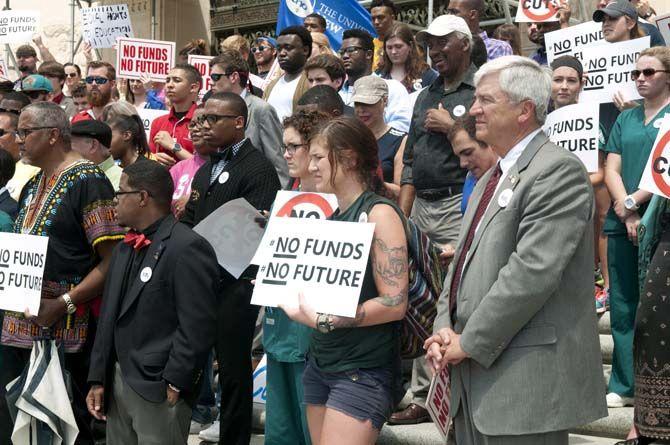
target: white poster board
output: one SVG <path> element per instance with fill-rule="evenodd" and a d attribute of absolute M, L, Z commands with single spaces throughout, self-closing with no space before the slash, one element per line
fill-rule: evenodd
<path fill-rule="evenodd" d="M 253 402 L 256 403 L 265 404 L 267 399 L 267 387 L 266 383 L 267 367 L 267 355 L 264 354 L 263 358 L 259 363 L 254 371 L 253 376 Z"/>
<path fill-rule="evenodd" d="M 558 21 L 558 12 L 560 5 L 559 0 L 519 0 L 515 22 L 519 23 L 524 22 L 549 22 Z"/>
<path fill-rule="evenodd" d="M 338 207 L 337 197 L 333 194 L 324 194 L 312 192 L 286 191 L 282 190 L 277 192 L 276 198 L 272 206 L 271 218 L 276 216 L 283 217 L 311 218 L 320 219 L 325 219 L 331 216 Z"/>
<path fill-rule="evenodd" d="M 219 264 L 229 273 L 237 279 L 250 264 L 251 260 L 259 246 L 264 231 L 254 219 L 261 216 L 260 212 L 253 207 L 243 198 L 238 198 L 224 204 L 194 227 L 194 231 L 204 237 L 213 247 L 216 253 Z M 223 172 L 222 177 L 227 173 Z"/>
<path fill-rule="evenodd" d="M 440 373 L 433 376 L 426 401 L 426 407 L 436 427 L 443 437 L 446 443 L 450 421 L 450 386 L 448 369 L 446 366 Z"/>
<path fill-rule="evenodd" d="M 152 124 L 155 119 L 161 116 L 163 116 L 169 113 L 169 110 L 140 109 L 138 113 L 142 121 L 146 135 L 148 141 L 149 140 L 151 127 Z"/>
<path fill-rule="evenodd" d="M 554 111 L 547 116 L 543 129 L 552 142 L 564 148 L 577 156 L 585 166 L 588 172 L 596 172 L 598 168 L 599 117 L 599 107 L 592 104 L 581 103 L 562 107 Z"/>
<path fill-rule="evenodd" d="M 649 157 L 640 182 L 639 188 L 670 199 L 670 115 L 666 114 L 663 118 L 659 118 L 652 124 L 660 126 L 653 148 Z M 660 121 L 660 124 L 655 123 Z"/>
<path fill-rule="evenodd" d="M 132 79 L 141 79 L 141 73 L 147 74 L 151 80 L 164 82 L 170 69 L 174 66 L 175 56 L 175 42 L 118 37 L 117 42 L 117 54 L 116 63 L 117 77 Z"/>
<path fill-rule="evenodd" d="M 118 37 L 133 37 L 133 31 L 127 4 L 118 4 L 116 5 L 107 5 L 81 9 L 82 29 L 83 40 L 91 44 L 92 48 L 110 48 L 115 45 Z"/>
<path fill-rule="evenodd" d="M 7 79 L 9 79 L 9 70 L 5 61 L 4 57 L 0 56 L 0 77 Z"/>
<path fill-rule="evenodd" d="M 211 90 L 212 85 L 211 76 L 210 78 L 211 71 L 209 61 L 214 58 L 213 56 L 195 55 L 188 55 L 188 63 L 196 68 L 200 73 L 202 77 L 202 84 L 201 89 L 199 93 L 199 97 L 201 100 L 207 92 Z"/>
<path fill-rule="evenodd" d="M 23 313 L 27 308 L 33 316 L 39 313 L 42 285 L 48 242 L 48 237 L 23 234 L 7 233 L 0 233 L 0 309 L 8 310 Z"/>
<path fill-rule="evenodd" d="M 582 53 L 582 62 L 585 73 L 585 85 L 580 95 L 579 103 L 608 103 L 613 102 L 613 97 L 616 92 L 622 92 L 625 100 L 635 100 L 641 98 L 629 73 L 635 68 L 637 59 L 641 51 L 650 47 L 650 37 L 646 36 L 638 39 L 586 48 Z"/>
<path fill-rule="evenodd" d="M 582 60 L 582 51 L 587 48 L 608 43 L 604 39 L 602 32 L 602 24 L 592 21 L 591 21 L 544 34 L 548 61 L 550 65 L 555 58 L 566 55 L 570 55 Z"/>
<path fill-rule="evenodd" d="M 26 43 L 32 40 L 33 35 L 40 32 L 40 12 L 31 10 L 8 10 L 4 11 L 0 11 L 0 44 L 17 43 Z"/>
<path fill-rule="evenodd" d="M 655 23 L 667 45 L 670 41 L 670 13 L 667 14 L 660 15 L 655 18 Z"/>
<path fill-rule="evenodd" d="M 310 305 L 319 312 L 351 317 L 355 315 L 365 273 L 374 229 L 374 223 L 330 221 L 307 218 L 272 218 L 254 260 L 259 266 L 251 303 L 261 306 L 277 307 L 280 303 L 289 306 L 297 306 L 299 292 L 303 294 Z"/>

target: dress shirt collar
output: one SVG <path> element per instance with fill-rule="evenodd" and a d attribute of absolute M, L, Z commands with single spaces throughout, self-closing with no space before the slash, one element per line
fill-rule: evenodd
<path fill-rule="evenodd" d="M 538 128 L 530 133 L 515 145 L 505 156 L 500 159 L 500 165 L 502 173 L 501 178 L 505 178 L 510 168 L 515 165 L 517 161 L 524 151 L 530 142 L 541 130 L 541 128 Z"/>
<path fill-rule="evenodd" d="M 99 164 L 98 167 L 104 172 L 115 166 L 116 164 L 112 156 L 109 156 L 109 157 Z"/>

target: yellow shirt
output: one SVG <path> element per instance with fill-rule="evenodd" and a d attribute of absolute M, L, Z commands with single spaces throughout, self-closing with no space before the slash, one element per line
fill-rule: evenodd
<path fill-rule="evenodd" d="M 18 201 L 22 190 L 26 183 L 36 175 L 41 170 L 37 167 L 26 164 L 20 160 L 16 163 L 14 175 L 7 184 L 7 188 L 11 196 L 14 200 Z"/>

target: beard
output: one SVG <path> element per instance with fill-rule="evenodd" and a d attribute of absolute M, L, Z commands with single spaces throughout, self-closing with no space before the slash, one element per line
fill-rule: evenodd
<path fill-rule="evenodd" d="M 110 102 L 111 96 L 111 89 L 105 92 L 99 91 L 88 91 L 87 96 L 88 102 L 90 107 L 101 107 L 105 105 Z"/>
<path fill-rule="evenodd" d="M 21 65 L 18 67 L 19 71 L 24 72 L 31 72 L 33 71 L 31 67 L 26 65 Z"/>

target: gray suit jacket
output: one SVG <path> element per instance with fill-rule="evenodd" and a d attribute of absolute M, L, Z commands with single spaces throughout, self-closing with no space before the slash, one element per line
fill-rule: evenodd
<path fill-rule="evenodd" d="M 452 388 L 452 414 L 458 411 L 463 391 L 467 392 L 474 424 L 484 435 L 523 435 L 568 429 L 607 416 L 600 348 L 593 294 L 593 227 L 594 197 L 587 173 L 578 158 L 550 142 L 541 131 L 531 141 L 502 183 L 481 220 L 464 266 L 458 295 L 454 331 L 461 334 L 461 346 L 472 357 L 451 368 Z M 492 173 L 492 169 L 478 181 L 464 218 L 455 256 L 440 299 L 434 329 L 452 326 L 449 313 L 449 290 L 455 267 L 461 254 L 464 240 L 487 182 Z M 499 194 L 508 189 L 514 192 L 506 207 L 499 206 Z"/>
<path fill-rule="evenodd" d="M 273 107 L 262 99 L 251 94 L 247 94 L 244 99 L 248 108 L 248 121 L 245 133 L 246 137 L 250 139 L 254 147 L 260 150 L 273 165 L 277 173 L 283 189 L 288 185 L 290 178 L 289 178 L 287 165 L 282 152 L 282 137 L 283 131 L 282 126 Z"/>

